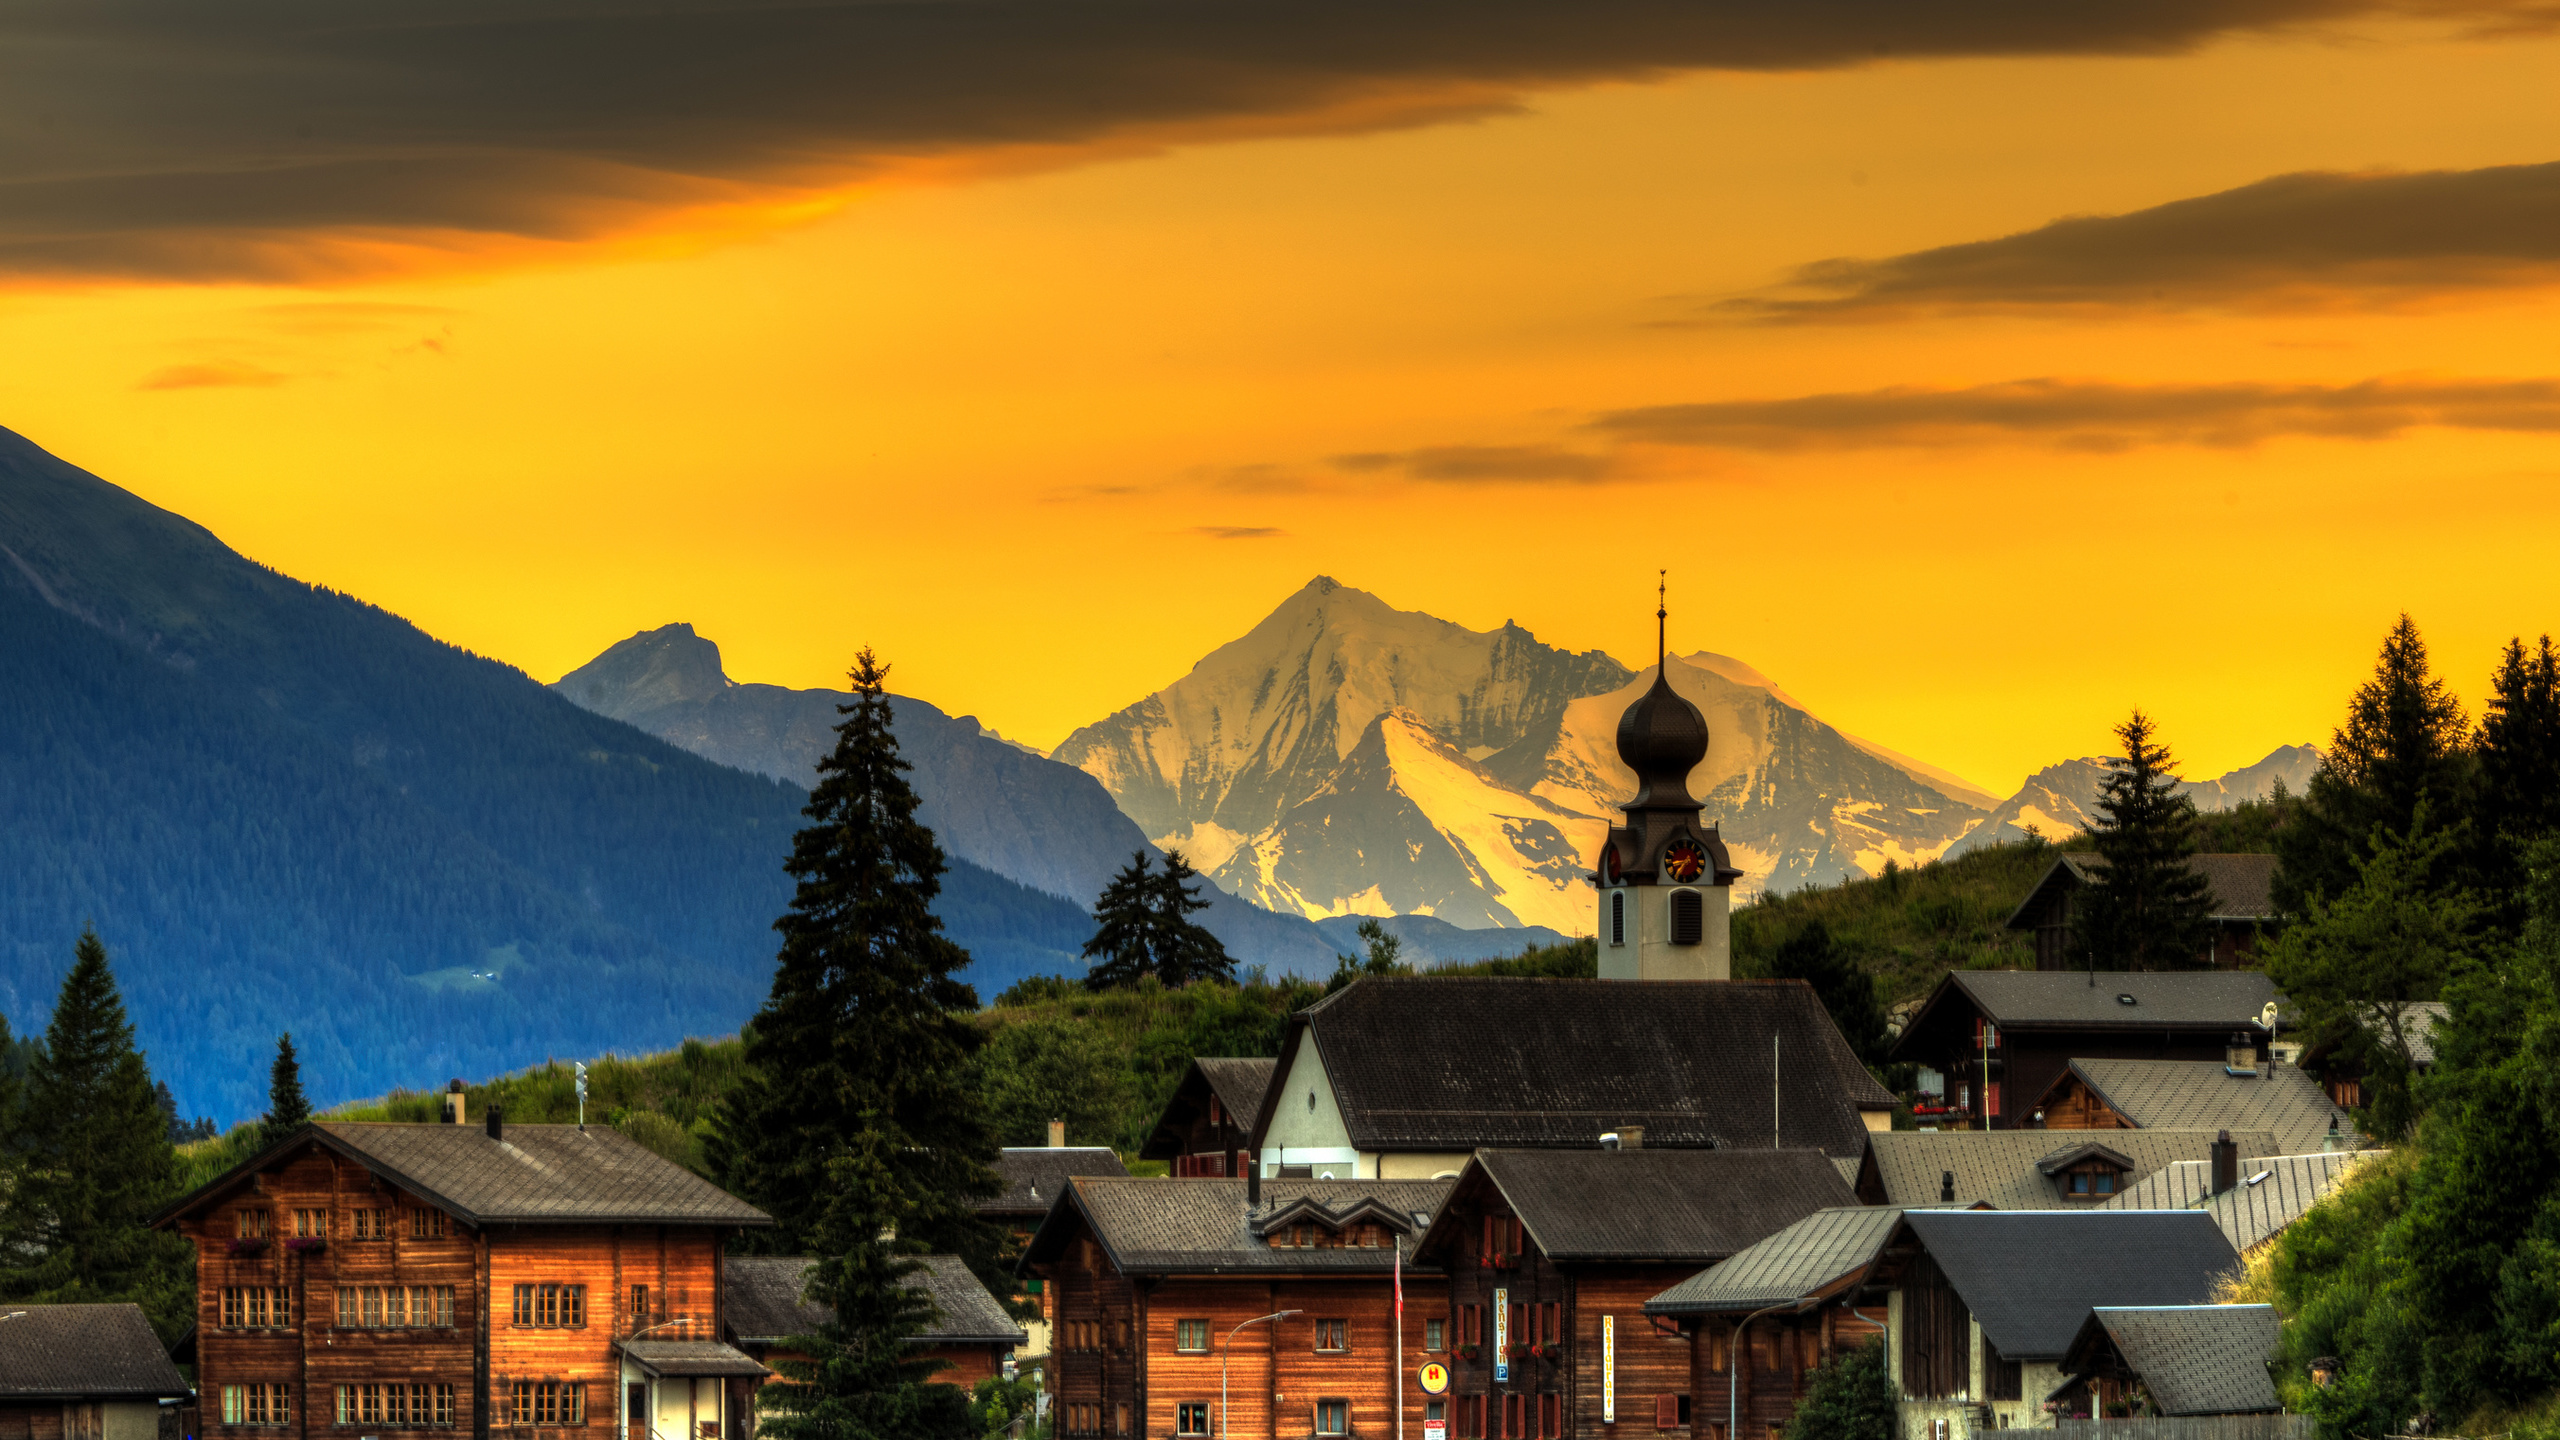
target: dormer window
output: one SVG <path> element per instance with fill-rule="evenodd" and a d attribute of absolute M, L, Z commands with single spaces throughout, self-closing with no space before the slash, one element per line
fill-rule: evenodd
<path fill-rule="evenodd" d="M 2067 1172 L 2066 1194 L 2069 1199 L 2097 1201 L 2110 1198 L 2119 1191 L 2122 1171 L 2101 1162 L 2092 1162 Z"/>
<path fill-rule="evenodd" d="M 2059 1150 L 2038 1161 L 2038 1169 L 2055 1183 L 2060 1198 L 2067 1203 L 2099 1203 L 2113 1198 L 2127 1188 L 2134 1168 L 2132 1159 L 2099 1143 L 2089 1142 Z"/>

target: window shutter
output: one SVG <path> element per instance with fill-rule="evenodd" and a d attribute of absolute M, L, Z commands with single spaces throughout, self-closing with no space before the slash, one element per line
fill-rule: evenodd
<path fill-rule="evenodd" d="M 1670 895 L 1670 940 L 1674 945 L 1690 946 L 1701 944 L 1703 937 L 1703 897 L 1699 891 L 1692 889 L 1678 889 Z"/>
<path fill-rule="evenodd" d="M 1655 1427 L 1659 1430 L 1670 1430 L 1678 1427 L 1678 1398 L 1676 1394 L 1661 1394 L 1656 1396 Z"/>

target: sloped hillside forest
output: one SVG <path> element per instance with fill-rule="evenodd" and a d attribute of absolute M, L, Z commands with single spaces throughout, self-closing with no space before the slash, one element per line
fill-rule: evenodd
<path fill-rule="evenodd" d="M 2325 1440 L 2403 1433 L 2413 1416 L 2471 1433 L 2560 1431 L 2560 657 L 2548 641 L 2513 644 L 2475 721 L 2433 667 L 2406 619 L 2386 638 L 2374 674 L 2350 697 L 2324 766 L 2304 791 L 2201 816 L 2181 803 L 2151 808 L 2151 834 L 2128 837 L 2142 786 L 2164 787 L 2175 758 L 2139 715 L 2122 730 L 2129 751 L 2097 832 L 2061 845 L 2179 852 L 2258 851 L 2279 856 L 2279 900 L 2294 919 L 2261 953 L 2293 1005 L 2309 1058 L 2352 1065 L 2367 1078 L 2359 1124 L 2394 1147 L 2233 1282 L 2231 1293 L 2272 1301 L 2288 1316 L 2280 1378 L 2290 1404 L 2319 1416 Z M 1051 1118 L 1066 1120 L 1071 1144 L 1109 1144 L 1132 1158 L 1192 1056 L 1275 1054 L 1289 1015 L 1364 974 L 1409 973 L 1394 934 L 1376 924 L 1327 981 L 1274 977 L 1185 949 L 1187 878 L 1132 880 L 1117 932 L 1107 894 L 1102 933 L 1153 938 L 1097 946 L 1080 973 L 1021 979 L 971 1014 L 966 1083 L 996 1140 L 1040 1144 Z M 0 1288 L 16 1299 L 133 1296 L 166 1325 L 182 1324 L 185 1255 L 139 1232 L 142 1216 L 186 1187 L 216 1175 L 259 1145 L 258 1123 L 204 1136 L 155 1092 L 117 997 L 108 950 L 86 939 L 41 1036 L 0 1037 L 10 1172 Z M 1953 969 L 2031 964 L 2027 938 L 2003 924 L 2058 848 L 2033 837 L 1913 868 L 1769 897 L 1734 918 L 1736 973 L 1803 978 L 1814 986 L 1855 1046 L 1888 1078 L 1889 1017 Z M 641 1057 L 590 1051 L 586 1114 L 689 1166 L 718 1171 L 716 1116 L 753 1075 L 740 1037 L 702 1039 Z M 567 1121 L 579 1116 L 565 1055 L 467 1087 L 474 1113 L 499 1105 L 516 1121 Z M 1591 940 L 1431 973 L 1587 976 L 1596 972 Z M 400 1090 L 329 1112 L 346 1118 L 432 1119 L 433 1094 Z M 2425 1069 L 2401 1019 L 2408 1002 L 2443 1000 L 2449 1018 Z M 69 1133 L 112 1134 L 118 1157 L 112 1177 L 64 1164 Z M 2340 1380 L 2316 1390 L 2303 1376 L 2311 1359 L 2334 1357 Z M 304 1056 L 316 1086 L 344 1094 L 344 1071 Z M 300 1082 L 270 1091 L 279 1112 L 300 1104 Z"/>

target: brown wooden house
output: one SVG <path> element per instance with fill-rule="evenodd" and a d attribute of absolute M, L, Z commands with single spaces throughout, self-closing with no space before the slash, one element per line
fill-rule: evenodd
<path fill-rule="evenodd" d="M 1055 1433 L 1063 1440 L 1218 1436 L 1271 1440 L 1392 1434 L 1400 1395 L 1413 1434 L 1432 1403 L 1416 1377 L 1425 1362 L 1447 1358 L 1446 1280 L 1412 1261 L 1413 1241 L 1449 1189 L 1448 1181 L 1265 1181 L 1247 1180 L 1076 1178 L 1036 1235 L 1025 1261 L 1057 1297 L 1057 1333 L 1052 1357 Z M 1396 1316 L 1394 1277 L 1403 1262 L 1404 1315 Z M 1222 1376 L 1232 1415 L 1219 1413 Z"/>
<path fill-rule="evenodd" d="M 190 1388 L 138 1306 L 128 1303 L 0 1306 L 0 1440 L 158 1440 L 163 1403 L 187 1400 Z"/>
<path fill-rule="evenodd" d="M 1712 1433 L 1694 1410 L 1701 1382 L 1693 1347 L 1647 1321 L 1645 1303 L 1682 1277 L 1753 1245 L 1819 1209 L 1854 1203 L 1837 1164 L 1817 1150 L 1664 1150 L 1622 1149 L 1480 1151 L 1472 1157 L 1417 1249 L 1418 1258 L 1448 1271 L 1455 1365 L 1448 1417 L 1452 1439 L 1610 1436 L 1644 1431 L 1702 1437 Z"/>
<path fill-rule="evenodd" d="M 1157 1125 L 1139 1152 L 1140 1159 L 1167 1161 L 1172 1175 L 1184 1178 L 1241 1176 L 1251 1158 L 1250 1143 L 1263 1098 L 1278 1063 L 1274 1058 L 1207 1057 L 1194 1059 L 1168 1102 Z"/>
<path fill-rule="evenodd" d="M 1052 1121 L 1048 1147 L 1008 1147 L 1002 1150 L 995 1168 L 1004 1188 L 996 1195 L 971 1201 L 974 1211 L 1005 1229 L 1008 1235 L 1007 1264 L 1016 1260 L 1073 1176 L 1124 1177 L 1128 1172 L 1116 1152 L 1106 1147 L 1068 1147 L 1063 1122 Z M 1025 1338 L 1015 1353 L 1026 1364 L 1039 1364 L 1050 1352 L 1052 1303 L 1038 1277 L 1025 1277 L 1019 1297 L 1038 1301 L 1040 1317 L 1024 1322 Z"/>
<path fill-rule="evenodd" d="M 2077 1059 L 2225 1060 L 2234 1032 L 2248 1032 L 2262 1049 L 2269 1037 L 2259 1018 L 2278 995 L 2266 975 L 2256 972 L 2047 972 L 1955 970 L 1939 983 L 1895 1042 L 1889 1060 L 1932 1067 L 1946 1076 L 1945 1114 L 1915 1113 L 1923 1124 L 1994 1129 L 2027 1128 L 2035 1105 Z"/>
<path fill-rule="evenodd" d="M 908 1283 L 928 1296 L 934 1312 L 930 1323 L 907 1343 L 944 1367 L 933 1374 L 932 1381 L 968 1387 L 1004 1373 L 1005 1363 L 1026 1339 L 1025 1332 L 960 1257 L 953 1255 L 918 1256 L 922 1268 Z M 812 1260 L 804 1256 L 729 1256 L 723 1258 L 724 1339 L 770 1369 L 779 1361 L 802 1358 L 790 1342 L 811 1332 L 831 1318 L 829 1307 L 805 1298 Z M 744 1434 L 753 1435 L 752 1409 L 740 1416 Z M 778 1374 L 763 1383 L 790 1383 Z"/>
<path fill-rule="evenodd" d="M 2277 858 L 2271 854 L 2199 854 L 2190 858 L 2190 866 L 2206 880 L 2211 896 L 2212 949 L 2197 959 L 2212 969 L 2239 969 L 2256 965 L 2259 945 L 2279 929 L 2284 921 L 2271 896 Z M 2075 968 L 2070 936 L 2078 896 L 2103 877 L 2107 861 L 2092 852 L 2060 853 L 2005 924 L 2008 929 L 2032 933 L 2038 971 L 2067 971 Z"/>
<path fill-rule="evenodd" d="M 629 1440 L 718 1440 L 736 1425 L 745 1382 L 764 1369 L 721 1340 L 721 1245 L 736 1230 L 772 1224 L 764 1213 L 604 1126 L 503 1125 L 494 1110 L 484 1126 L 320 1122 L 303 1128 L 163 1210 L 153 1221 L 197 1245 L 197 1358 L 205 1440 L 260 1440 L 273 1436 L 526 1432 L 551 1440 L 625 1433 Z"/>

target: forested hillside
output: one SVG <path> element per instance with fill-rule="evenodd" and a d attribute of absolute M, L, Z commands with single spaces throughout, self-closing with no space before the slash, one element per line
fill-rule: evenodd
<path fill-rule="evenodd" d="M 263 1108 L 263 1056 L 280 1030 L 297 1033 L 322 1100 L 510 1068 L 532 1053 L 643 1050 L 746 1019 L 764 992 L 789 883 L 780 868 L 803 798 L 797 789 L 715 765 L 560 699 L 519 672 L 442 644 L 390 613 L 252 565 L 205 531 L 0 432 L 0 816 L 0 1007 L 23 1033 L 40 1030 L 83 924 L 94 924 L 114 959 L 144 1051 L 185 1112 L 239 1120 Z M 949 876 L 941 913 L 978 958 L 986 990 L 1070 963 L 1089 926 L 1079 907 L 961 865 Z"/>

